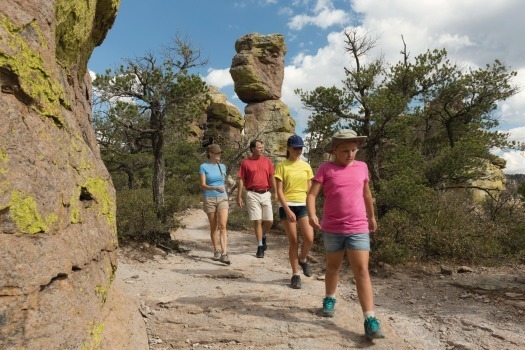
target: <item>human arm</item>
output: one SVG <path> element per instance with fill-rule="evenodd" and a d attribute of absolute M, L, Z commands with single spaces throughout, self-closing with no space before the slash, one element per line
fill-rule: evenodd
<path fill-rule="evenodd" d="M 270 176 L 271 190 L 273 198 L 274 203 L 275 202 L 279 199 L 278 195 L 277 190 L 276 180 L 274 176 Z"/>
<path fill-rule="evenodd" d="M 368 182 L 365 182 L 363 192 L 368 223 L 369 227 L 369 231 L 372 232 L 376 231 L 377 227 L 377 224 L 374 212 L 373 198 L 372 195 Z"/>
<path fill-rule="evenodd" d="M 290 209 L 286 202 L 286 199 L 284 195 L 283 188 L 283 183 L 281 179 L 275 177 L 276 189 L 277 196 L 282 206 L 286 213 L 287 217 L 290 222 L 296 222 L 296 217 L 295 215 Z"/>
<path fill-rule="evenodd" d="M 206 174 L 202 173 L 201 175 L 200 173 L 200 187 L 204 190 L 214 190 L 222 193 L 224 192 L 224 188 L 219 186 L 210 186 L 206 184 Z"/>
<path fill-rule="evenodd" d="M 311 185 L 307 195 L 306 204 L 309 220 L 310 225 L 315 229 L 320 229 L 319 219 L 316 214 L 316 209 L 315 205 L 316 199 L 322 187 L 321 183 L 317 181 L 311 181 Z"/>
<path fill-rule="evenodd" d="M 237 195 L 237 203 L 241 208 L 243 205 L 242 194 L 244 186 L 244 183 L 242 178 L 238 178 Z"/>

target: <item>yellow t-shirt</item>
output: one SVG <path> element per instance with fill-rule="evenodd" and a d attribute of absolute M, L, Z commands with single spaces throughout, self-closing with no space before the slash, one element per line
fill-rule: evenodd
<path fill-rule="evenodd" d="M 307 162 L 300 160 L 293 162 L 287 159 L 276 165 L 274 177 L 283 182 L 283 192 L 287 202 L 306 203 L 308 187 L 307 181 L 313 179 L 313 172 L 310 165 Z"/>

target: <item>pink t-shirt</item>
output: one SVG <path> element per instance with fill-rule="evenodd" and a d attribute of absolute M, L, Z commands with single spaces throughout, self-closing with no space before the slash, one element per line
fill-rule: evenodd
<path fill-rule="evenodd" d="M 321 182 L 325 198 L 321 226 L 322 230 L 329 233 L 368 233 L 369 231 L 364 196 L 364 185 L 369 182 L 368 169 L 366 163 L 358 161 L 354 161 L 352 165 L 345 166 L 338 165 L 332 162 L 325 162 L 320 165 L 312 181 Z"/>

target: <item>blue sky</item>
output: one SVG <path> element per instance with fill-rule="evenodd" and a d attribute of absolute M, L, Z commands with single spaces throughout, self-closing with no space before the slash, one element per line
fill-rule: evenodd
<path fill-rule="evenodd" d="M 297 88 L 311 90 L 318 86 L 340 86 L 344 75 L 343 68 L 349 61 L 344 52 L 343 30 L 354 27 L 380 37 L 375 56 L 382 54 L 388 62 L 398 62 L 402 34 L 412 57 L 429 49 L 445 48 L 455 61 L 466 66 L 479 67 L 498 59 L 518 72 L 515 84 L 525 88 L 525 46 L 521 35 L 525 30 L 525 22 L 521 17 L 525 11 L 525 2 L 520 0 L 483 1 L 483 6 L 479 6 L 480 1 L 462 0 L 287 0 L 236 0 L 229 1 L 207 0 L 121 0 L 118 16 L 104 43 L 95 49 L 88 65 L 90 71 L 100 73 L 119 64 L 122 58 L 140 56 L 148 50 L 159 51 L 178 33 L 189 36 L 194 46 L 199 48 L 209 60 L 209 65 L 198 71 L 207 82 L 218 87 L 243 113 L 245 105 L 235 95 L 229 69 L 235 52 L 234 43 L 240 36 L 255 32 L 263 34 L 279 33 L 285 36 L 288 51 L 285 57 L 285 74 L 282 99 L 289 106 L 297 124 L 296 132 L 302 135 L 308 115 L 293 91 Z M 500 105 L 501 130 L 510 132 L 511 139 L 525 142 L 525 90 Z M 498 152 L 507 162 L 506 173 L 525 173 L 525 154 L 521 152 Z"/>

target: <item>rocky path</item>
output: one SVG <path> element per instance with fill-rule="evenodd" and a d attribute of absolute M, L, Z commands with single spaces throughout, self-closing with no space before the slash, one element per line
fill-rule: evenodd
<path fill-rule="evenodd" d="M 140 300 L 141 308 L 148 330 L 150 349 L 351 349 L 372 347 L 376 349 L 492 349 L 525 349 L 524 333 L 518 334 L 512 328 L 494 331 L 490 335 L 478 320 L 461 323 L 457 317 L 457 326 L 451 320 L 449 326 L 464 328 L 464 332 L 474 336 L 477 330 L 491 342 L 468 342 L 460 333 L 457 340 L 449 341 L 443 330 L 445 317 L 440 318 L 434 313 L 421 315 L 405 313 L 400 302 L 388 297 L 378 298 L 377 314 L 382 321 L 386 339 L 370 342 L 363 335 L 362 315 L 355 294 L 355 287 L 348 278 L 342 279 L 338 292 L 335 318 L 325 318 L 319 315 L 324 291 L 322 264 L 314 265 L 315 275 L 309 278 L 302 276 L 303 288 L 297 291 L 289 287 L 290 271 L 287 255 L 287 240 L 282 234 L 269 237 L 265 259 L 255 258 L 256 247 L 252 233 L 229 232 L 231 265 L 227 266 L 212 260 L 207 219 L 201 210 L 193 210 L 184 220 L 186 227 L 174 233 L 174 238 L 182 242 L 182 246 L 191 250 L 186 254 L 158 254 L 152 259 L 144 259 L 129 252 L 121 252 L 117 277 L 123 281 Z M 393 280 L 400 290 L 411 287 L 402 284 L 398 278 Z M 379 280 L 377 290 L 388 291 L 388 286 Z M 385 308 L 393 301 L 399 306 L 396 310 Z"/>

